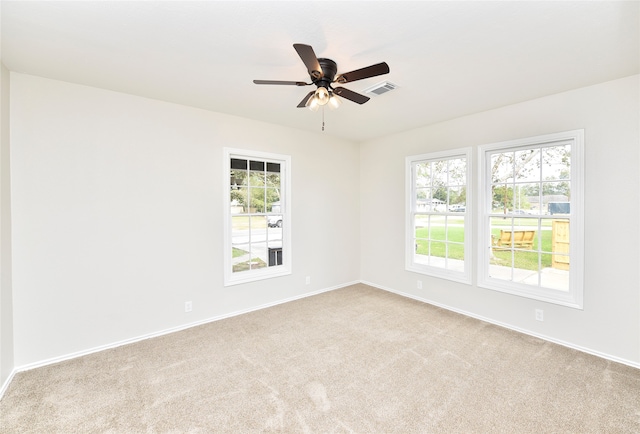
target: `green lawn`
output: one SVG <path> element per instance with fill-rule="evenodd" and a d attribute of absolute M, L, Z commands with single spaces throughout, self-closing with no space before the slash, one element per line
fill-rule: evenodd
<path fill-rule="evenodd" d="M 268 265 L 265 262 L 258 258 L 253 258 L 252 260 L 234 264 L 232 268 L 233 272 L 240 272 L 252 269 L 264 268 Z M 233 247 L 232 250 L 232 257 L 234 258 L 249 254 L 249 252 L 244 250 Z"/>
<path fill-rule="evenodd" d="M 232 218 L 232 229 L 237 230 L 260 229 L 267 228 L 267 216 L 257 216 L 237 215 L 233 215 Z"/>
<path fill-rule="evenodd" d="M 431 228 L 431 256 L 445 257 L 447 243 L 443 242 L 446 238 L 445 230 L 444 226 L 436 226 Z M 429 241 L 426 239 L 429 237 L 428 228 L 419 228 L 416 230 L 417 244 L 417 254 L 429 255 Z M 448 243 L 448 257 L 451 259 L 464 259 L 464 248 L 463 244 L 458 244 Z M 450 227 L 448 230 L 448 241 L 460 243 L 464 242 L 464 227 Z"/>
<path fill-rule="evenodd" d="M 464 259 L 464 249 L 463 244 L 455 244 L 464 242 L 464 227 L 448 227 L 448 238 L 444 226 L 433 226 L 429 235 L 428 228 L 417 228 L 416 233 L 417 254 L 441 257 L 445 257 L 446 247 L 448 243 L 448 257 L 452 259 Z M 538 233 L 532 251 L 519 250 L 513 251 L 513 264 L 515 268 L 538 270 Z M 508 250 L 494 250 L 493 264 L 511 266 L 512 262 L 512 252 Z M 542 252 L 551 252 L 551 238 L 552 234 L 550 230 L 544 230 L 542 234 Z M 552 258 L 551 253 L 541 253 L 541 268 L 550 267 Z M 533 219 L 515 219 L 523 222 L 514 222 L 517 226 L 529 223 Z M 491 230 L 494 235 L 499 236 L 500 228 Z M 494 221 L 494 226 L 499 225 Z M 507 219 L 509 225 L 512 223 Z M 429 243 L 431 248 L 429 252 Z"/>
<path fill-rule="evenodd" d="M 249 252 L 244 250 L 233 247 L 232 250 L 232 257 L 234 258 L 248 254 Z"/>
<path fill-rule="evenodd" d="M 233 265 L 232 272 L 239 272 L 261 268 L 267 267 L 267 264 L 259 258 L 254 258 L 250 261 L 247 261 Z"/>

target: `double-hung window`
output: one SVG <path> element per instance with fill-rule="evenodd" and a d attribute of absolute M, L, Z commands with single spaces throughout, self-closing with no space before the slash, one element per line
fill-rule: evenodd
<path fill-rule="evenodd" d="M 406 270 L 468 283 L 472 282 L 469 258 L 470 248 L 470 213 L 468 209 L 471 203 L 469 183 L 471 148 L 412 156 L 406 158 L 407 199 L 406 248 Z"/>
<path fill-rule="evenodd" d="M 291 273 L 290 206 L 290 156 L 225 148 L 224 155 L 225 233 L 224 273 L 226 285 L 230 285 L 279 276 Z"/>
<path fill-rule="evenodd" d="M 478 272 L 478 285 L 484 287 L 527 297 L 578 308 L 582 308 L 583 238 L 583 129 L 567 132 L 481 146 L 479 174 L 481 217 L 479 225 L 479 240 L 480 250 Z"/>

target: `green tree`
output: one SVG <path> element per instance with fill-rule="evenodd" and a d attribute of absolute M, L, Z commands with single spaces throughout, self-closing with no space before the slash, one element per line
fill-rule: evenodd
<path fill-rule="evenodd" d="M 509 186 L 503 185 L 505 186 L 495 186 L 493 189 L 493 209 L 513 209 L 513 189 Z"/>

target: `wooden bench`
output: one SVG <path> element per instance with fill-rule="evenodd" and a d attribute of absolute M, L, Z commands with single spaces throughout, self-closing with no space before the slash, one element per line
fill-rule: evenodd
<path fill-rule="evenodd" d="M 536 234 L 536 230 L 519 230 L 509 231 L 501 230 L 499 236 L 492 235 L 492 247 L 497 250 L 502 249 L 515 248 L 532 249 Z"/>

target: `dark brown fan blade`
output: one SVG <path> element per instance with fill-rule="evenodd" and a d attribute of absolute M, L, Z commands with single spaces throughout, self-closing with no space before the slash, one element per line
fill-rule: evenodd
<path fill-rule="evenodd" d="M 310 84 L 312 83 L 308 83 L 296 81 L 287 81 L 265 80 L 253 80 L 254 85 L 255 84 L 264 85 L 288 85 L 305 86 Z"/>
<path fill-rule="evenodd" d="M 338 87 L 333 90 L 335 94 L 357 103 L 362 104 L 366 103 L 370 98 L 342 87 Z"/>
<path fill-rule="evenodd" d="M 303 108 L 306 107 L 308 100 L 314 95 L 315 91 L 310 91 L 305 97 L 298 105 L 297 107 L 299 108 Z"/>
<path fill-rule="evenodd" d="M 313 49 L 311 46 L 303 44 L 295 44 L 293 45 L 303 62 L 307 68 L 309 74 L 315 79 L 322 77 L 324 74 Z"/>
<path fill-rule="evenodd" d="M 384 62 L 342 74 L 339 75 L 334 82 L 343 83 L 351 82 L 372 77 L 389 73 L 390 71 L 389 67 L 386 62 Z"/>

